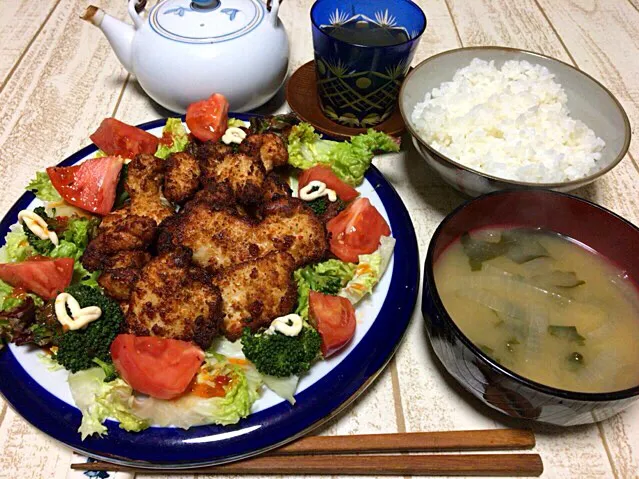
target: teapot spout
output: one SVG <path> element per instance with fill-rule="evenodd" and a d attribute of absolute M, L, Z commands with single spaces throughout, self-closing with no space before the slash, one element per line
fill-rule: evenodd
<path fill-rule="evenodd" d="M 134 27 L 123 22 L 107 14 L 100 8 L 90 5 L 80 19 L 85 20 L 99 28 L 105 35 L 118 59 L 128 72 L 134 74 L 132 66 L 132 42 L 134 37 L 135 31 Z"/>

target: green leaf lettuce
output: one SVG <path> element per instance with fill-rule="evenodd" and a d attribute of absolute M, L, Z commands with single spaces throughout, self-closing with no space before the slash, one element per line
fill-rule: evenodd
<path fill-rule="evenodd" d="M 355 136 L 348 142 L 339 142 L 322 139 L 309 123 L 301 123 L 292 128 L 288 138 L 289 163 L 297 168 L 308 169 L 319 164 L 329 165 L 334 173 L 345 182 L 353 186 L 359 185 L 363 180 L 365 172 L 369 167 L 376 152 L 399 152 L 399 145 L 392 137 L 382 132 L 370 129 L 364 134 Z"/>

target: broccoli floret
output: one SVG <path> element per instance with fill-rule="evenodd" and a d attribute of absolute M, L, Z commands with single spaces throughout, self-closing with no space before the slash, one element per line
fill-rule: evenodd
<path fill-rule="evenodd" d="M 42 239 L 37 236 L 25 225 L 23 225 L 23 230 L 25 234 L 27 240 L 30 246 L 39 254 L 43 255 L 47 255 L 54 249 L 54 245 L 50 239 Z"/>
<path fill-rule="evenodd" d="M 102 368 L 105 374 L 104 382 L 110 382 L 117 379 L 118 375 L 117 371 L 115 367 L 112 362 L 106 362 L 101 360 L 97 358 L 93 358 L 93 362 Z"/>
<path fill-rule="evenodd" d="M 293 375 L 300 375 L 308 371 L 312 363 L 318 356 L 320 352 L 321 338 L 318 332 L 311 327 L 305 326 L 297 336 L 291 337 L 276 332 L 272 334 L 259 333 L 254 335 L 248 327 L 244 329 L 241 339 L 243 351 L 247 359 L 253 362 L 259 372 L 263 374 L 280 377 L 287 377 Z"/>
<path fill-rule="evenodd" d="M 101 317 L 88 325 L 85 329 L 74 330 L 65 332 L 60 339 L 55 359 L 67 369 L 73 372 L 90 368 L 95 366 L 94 357 L 107 363 L 111 363 L 110 348 L 111 344 L 120 331 L 124 318 L 118 303 L 104 295 L 98 290 L 85 285 L 75 285 L 64 290 L 73 296 L 78 302 L 82 308 L 89 306 L 98 306 L 102 311 Z"/>
<path fill-rule="evenodd" d="M 306 203 L 313 211 L 316 215 L 320 216 L 326 212 L 328 204 L 326 197 L 322 196 Z"/>
<path fill-rule="evenodd" d="M 50 239 L 42 239 L 37 236 L 23 223 L 23 230 L 30 246 L 38 253 L 42 255 L 48 255 L 53 250 L 55 246 Z M 34 209 L 34 213 L 44 219 L 49 229 L 54 230 L 58 225 L 57 220 L 48 216 L 44 207 L 38 207 Z"/>

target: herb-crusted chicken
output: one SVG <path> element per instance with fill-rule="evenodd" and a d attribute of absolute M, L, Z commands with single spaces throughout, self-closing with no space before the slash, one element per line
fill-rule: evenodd
<path fill-rule="evenodd" d="M 126 328 L 128 332 L 140 336 L 152 335 L 194 342 L 204 349 L 209 347 L 212 339 L 219 333 L 221 314 L 221 299 L 219 290 L 211 281 L 211 277 L 202 269 L 191 264 L 191 252 L 185 248 L 176 247 L 171 251 L 154 258 L 143 268 L 131 294 L 126 320 Z"/>

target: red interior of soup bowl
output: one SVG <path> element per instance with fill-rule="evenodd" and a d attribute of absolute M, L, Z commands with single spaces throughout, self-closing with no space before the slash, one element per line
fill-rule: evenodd
<path fill-rule="evenodd" d="M 639 278 L 639 228 L 624 219 L 601 207 L 585 200 L 570 195 L 544 190 L 512 190 L 488 194 L 466 203 L 455 214 L 451 214 L 440 227 L 439 236 L 433 250 L 434 263 L 446 248 L 464 233 L 471 230 L 492 226 L 518 226 L 539 227 L 562 234 L 580 242 L 596 251 L 629 275 L 637 285 Z"/>

